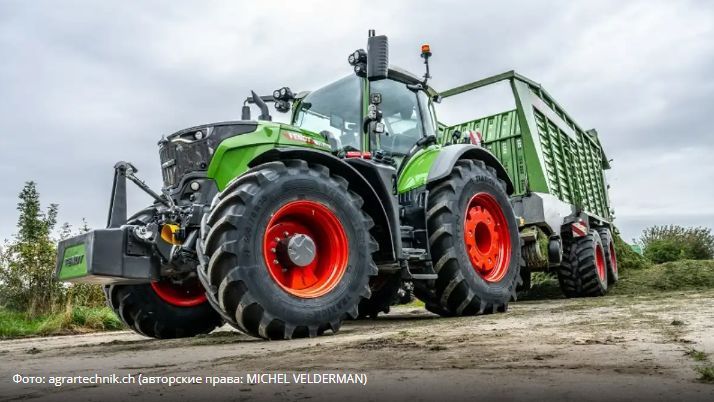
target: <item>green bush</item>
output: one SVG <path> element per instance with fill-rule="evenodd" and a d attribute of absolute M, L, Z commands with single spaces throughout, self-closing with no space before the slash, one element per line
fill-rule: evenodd
<path fill-rule="evenodd" d="M 655 263 L 661 263 L 682 260 L 705 260 L 714 258 L 714 236 L 709 228 L 699 227 L 691 227 L 687 228 L 675 225 L 669 225 L 667 226 L 655 226 L 645 229 L 640 240 L 644 247 L 644 256 Z"/>
<path fill-rule="evenodd" d="M 76 283 L 70 285 L 67 289 L 66 299 L 68 304 L 76 306 L 93 307 L 101 307 L 106 306 L 106 301 L 102 285 L 80 283 Z"/>

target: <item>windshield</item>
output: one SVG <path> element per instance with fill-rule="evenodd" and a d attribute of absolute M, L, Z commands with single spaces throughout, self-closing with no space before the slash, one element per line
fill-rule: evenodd
<path fill-rule="evenodd" d="M 393 155 L 400 156 L 406 155 L 415 142 L 425 134 L 429 135 L 434 134 L 434 125 L 428 110 L 428 96 L 422 91 L 411 91 L 405 83 L 392 80 L 382 80 L 371 83 L 371 93 L 381 93 L 382 99 L 381 107 L 386 134 L 379 138 L 379 144 L 372 144 L 374 149 L 381 149 L 389 152 Z"/>
<path fill-rule="evenodd" d="M 351 75 L 310 93 L 301 103 L 292 124 L 309 131 L 329 135 L 336 140 L 338 147 L 345 150 L 361 150 L 361 81 L 356 75 Z"/>

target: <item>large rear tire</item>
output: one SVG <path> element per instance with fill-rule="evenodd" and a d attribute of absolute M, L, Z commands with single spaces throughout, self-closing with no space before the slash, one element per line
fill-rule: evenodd
<path fill-rule="evenodd" d="M 599 228 L 598 232 L 601 238 L 605 255 L 608 278 L 608 287 L 615 284 L 619 279 L 618 265 L 613 235 L 608 228 Z"/>
<path fill-rule="evenodd" d="M 108 285 L 104 289 L 108 304 L 124 324 L 136 332 L 148 337 L 163 339 L 189 337 L 210 332 L 224 323 L 221 317 L 207 302 L 203 288 L 194 280 L 183 286 L 178 286 L 168 282 L 161 282 L 154 284 L 120 285 Z"/>
<path fill-rule="evenodd" d="M 561 289 L 566 297 L 593 297 L 605 295 L 608 287 L 606 260 L 602 241 L 597 230 L 591 229 L 587 235 L 564 242 L 564 251 L 563 260 L 558 270 L 558 276 Z"/>
<path fill-rule="evenodd" d="M 443 316 L 453 316 L 483 314 L 505 311 L 511 298 L 516 298 L 516 288 L 520 281 L 519 273 L 521 265 L 519 232 L 518 227 L 506 190 L 506 184 L 497 178 L 495 171 L 480 161 L 460 160 L 456 164 L 450 176 L 430 188 L 426 217 L 432 258 L 438 277 L 433 287 L 428 287 L 423 283 L 415 283 L 415 295 L 424 301 L 428 310 Z"/>
<path fill-rule="evenodd" d="M 362 209 L 363 199 L 349 189 L 347 180 L 331 173 L 327 167 L 298 160 L 262 164 L 234 180 L 214 200 L 210 213 L 203 218 L 198 254 L 201 263 L 200 276 L 212 305 L 233 325 L 249 335 L 269 339 L 285 339 L 316 336 L 329 329 L 336 333 L 346 315 L 357 319 L 359 301 L 370 297 L 369 278 L 379 272 L 371 257 L 378 247 L 369 232 L 374 222 Z"/>

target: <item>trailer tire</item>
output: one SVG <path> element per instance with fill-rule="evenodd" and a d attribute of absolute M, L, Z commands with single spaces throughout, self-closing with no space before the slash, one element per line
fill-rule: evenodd
<path fill-rule="evenodd" d="M 516 288 L 521 282 L 520 273 L 521 261 L 518 225 L 506 191 L 506 183 L 499 179 L 492 168 L 477 160 L 458 160 L 449 176 L 431 185 L 426 215 L 432 261 L 438 277 L 432 286 L 415 282 L 415 295 L 423 300 L 428 310 L 443 316 L 460 316 L 492 313 L 505 311 L 510 300 L 516 297 Z"/>
<path fill-rule="evenodd" d="M 220 316 L 205 299 L 200 303 L 188 303 L 194 305 L 186 306 L 181 306 L 167 302 L 155 291 L 151 284 L 138 284 L 134 285 L 109 285 L 104 287 L 107 303 L 125 325 L 136 332 L 148 337 L 164 339 L 191 337 L 201 334 L 206 334 L 224 324 Z"/>
<path fill-rule="evenodd" d="M 614 239 L 609 228 L 598 228 L 598 232 L 601 238 L 602 243 L 605 256 L 605 260 L 607 268 L 608 286 L 615 284 L 619 280 L 618 265 L 614 241 Z"/>
<path fill-rule="evenodd" d="M 558 276 L 560 287 L 565 296 L 570 298 L 577 297 L 591 297 L 602 296 L 607 292 L 608 284 L 603 243 L 597 230 L 591 229 L 587 235 L 564 242 L 564 258 L 558 270 Z"/>
<path fill-rule="evenodd" d="M 210 302 L 230 324 L 250 335 L 267 339 L 286 339 L 317 336 L 329 329 L 336 333 L 345 317 L 357 318 L 359 301 L 370 297 L 369 278 L 379 272 L 371 256 L 379 247 L 370 234 L 374 222 L 362 209 L 363 199 L 350 189 L 348 181 L 340 176 L 332 174 L 326 166 L 299 160 L 287 160 L 261 164 L 233 181 L 215 198 L 209 214 L 204 215 L 197 250 L 201 266 L 200 274 Z M 285 250 L 298 236 L 303 236 L 300 245 L 308 238 L 313 250 L 305 255 L 305 265 L 299 265 L 300 254 Z"/>

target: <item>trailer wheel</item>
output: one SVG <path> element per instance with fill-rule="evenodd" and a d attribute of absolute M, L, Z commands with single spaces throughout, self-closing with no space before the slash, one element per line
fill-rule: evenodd
<path fill-rule="evenodd" d="M 601 296 L 605 294 L 608 287 L 606 260 L 602 239 L 596 230 L 591 229 L 587 235 L 564 242 L 564 258 L 558 270 L 558 276 L 561 289 L 566 297 L 586 297 Z"/>
<path fill-rule="evenodd" d="M 210 305 L 206 299 L 204 290 L 195 278 L 182 285 L 176 285 L 168 281 L 149 284 L 125 285 L 108 285 L 104 289 L 107 302 L 123 323 L 136 332 L 149 337 L 164 339 L 187 337 L 208 333 L 223 324 L 221 317 Z"/>
<path fill-rule="evenodd" d="M 607 268 L 608 286 L 616 283 L 619 279 L 617 259 L 614 241 L 611 231 L 607 228 L 599 228 L 598 231 L 602 242 L 605 255 L 605 260 Z"/>
<path fill-rule="evenodd" d="M 398 294 L 402 284 L 400 273 L 394 274 L 384 274 L 373 277 L 370 280 L 371 297 L 368 299 L 364 299 L 360 302 L 359 309 L 359 318 L 376 318 L 381 313 L 389 313 L 391 306 L 398 303 L 399 296 Z"/>
<path fill-rule="evenodd" d="M 347 180 L 331 173 L 327 167 L 298 160 L 265 163 L 234 180 L 217 196 L 210 213 L 204 216 L 197 250 L 201 266 L 200 273 L 210 301 L 230 323 L 247 334 L 268 339 L 286 339 L 317 336 L 328 329 L 337 332 L 345 316 L 357 318 L 359 301 L 370 297 L 369 278 L 378 272 L 371 255 L 379 248 L 369 232 L 374 222 L 362 209 L 363 199 L 349 189 Z"/>
<path fill-rule="evenodd" d="M 456 164 L 450 176 L 431 187 L 426 214 L 432 258 L 438 278 L 430 290 L 423 284 L 415 283 L 415 294 L 423 300 L 428 310 L 443 316 L 483 314 L 506 310 L 509 300 L 516 297 L 516 288 L 520 282 L 520 241 L 517 223 L 506 190 L 505 183 L 497 178 L 495 172 L 480 161 L 460 160 Z"/>

